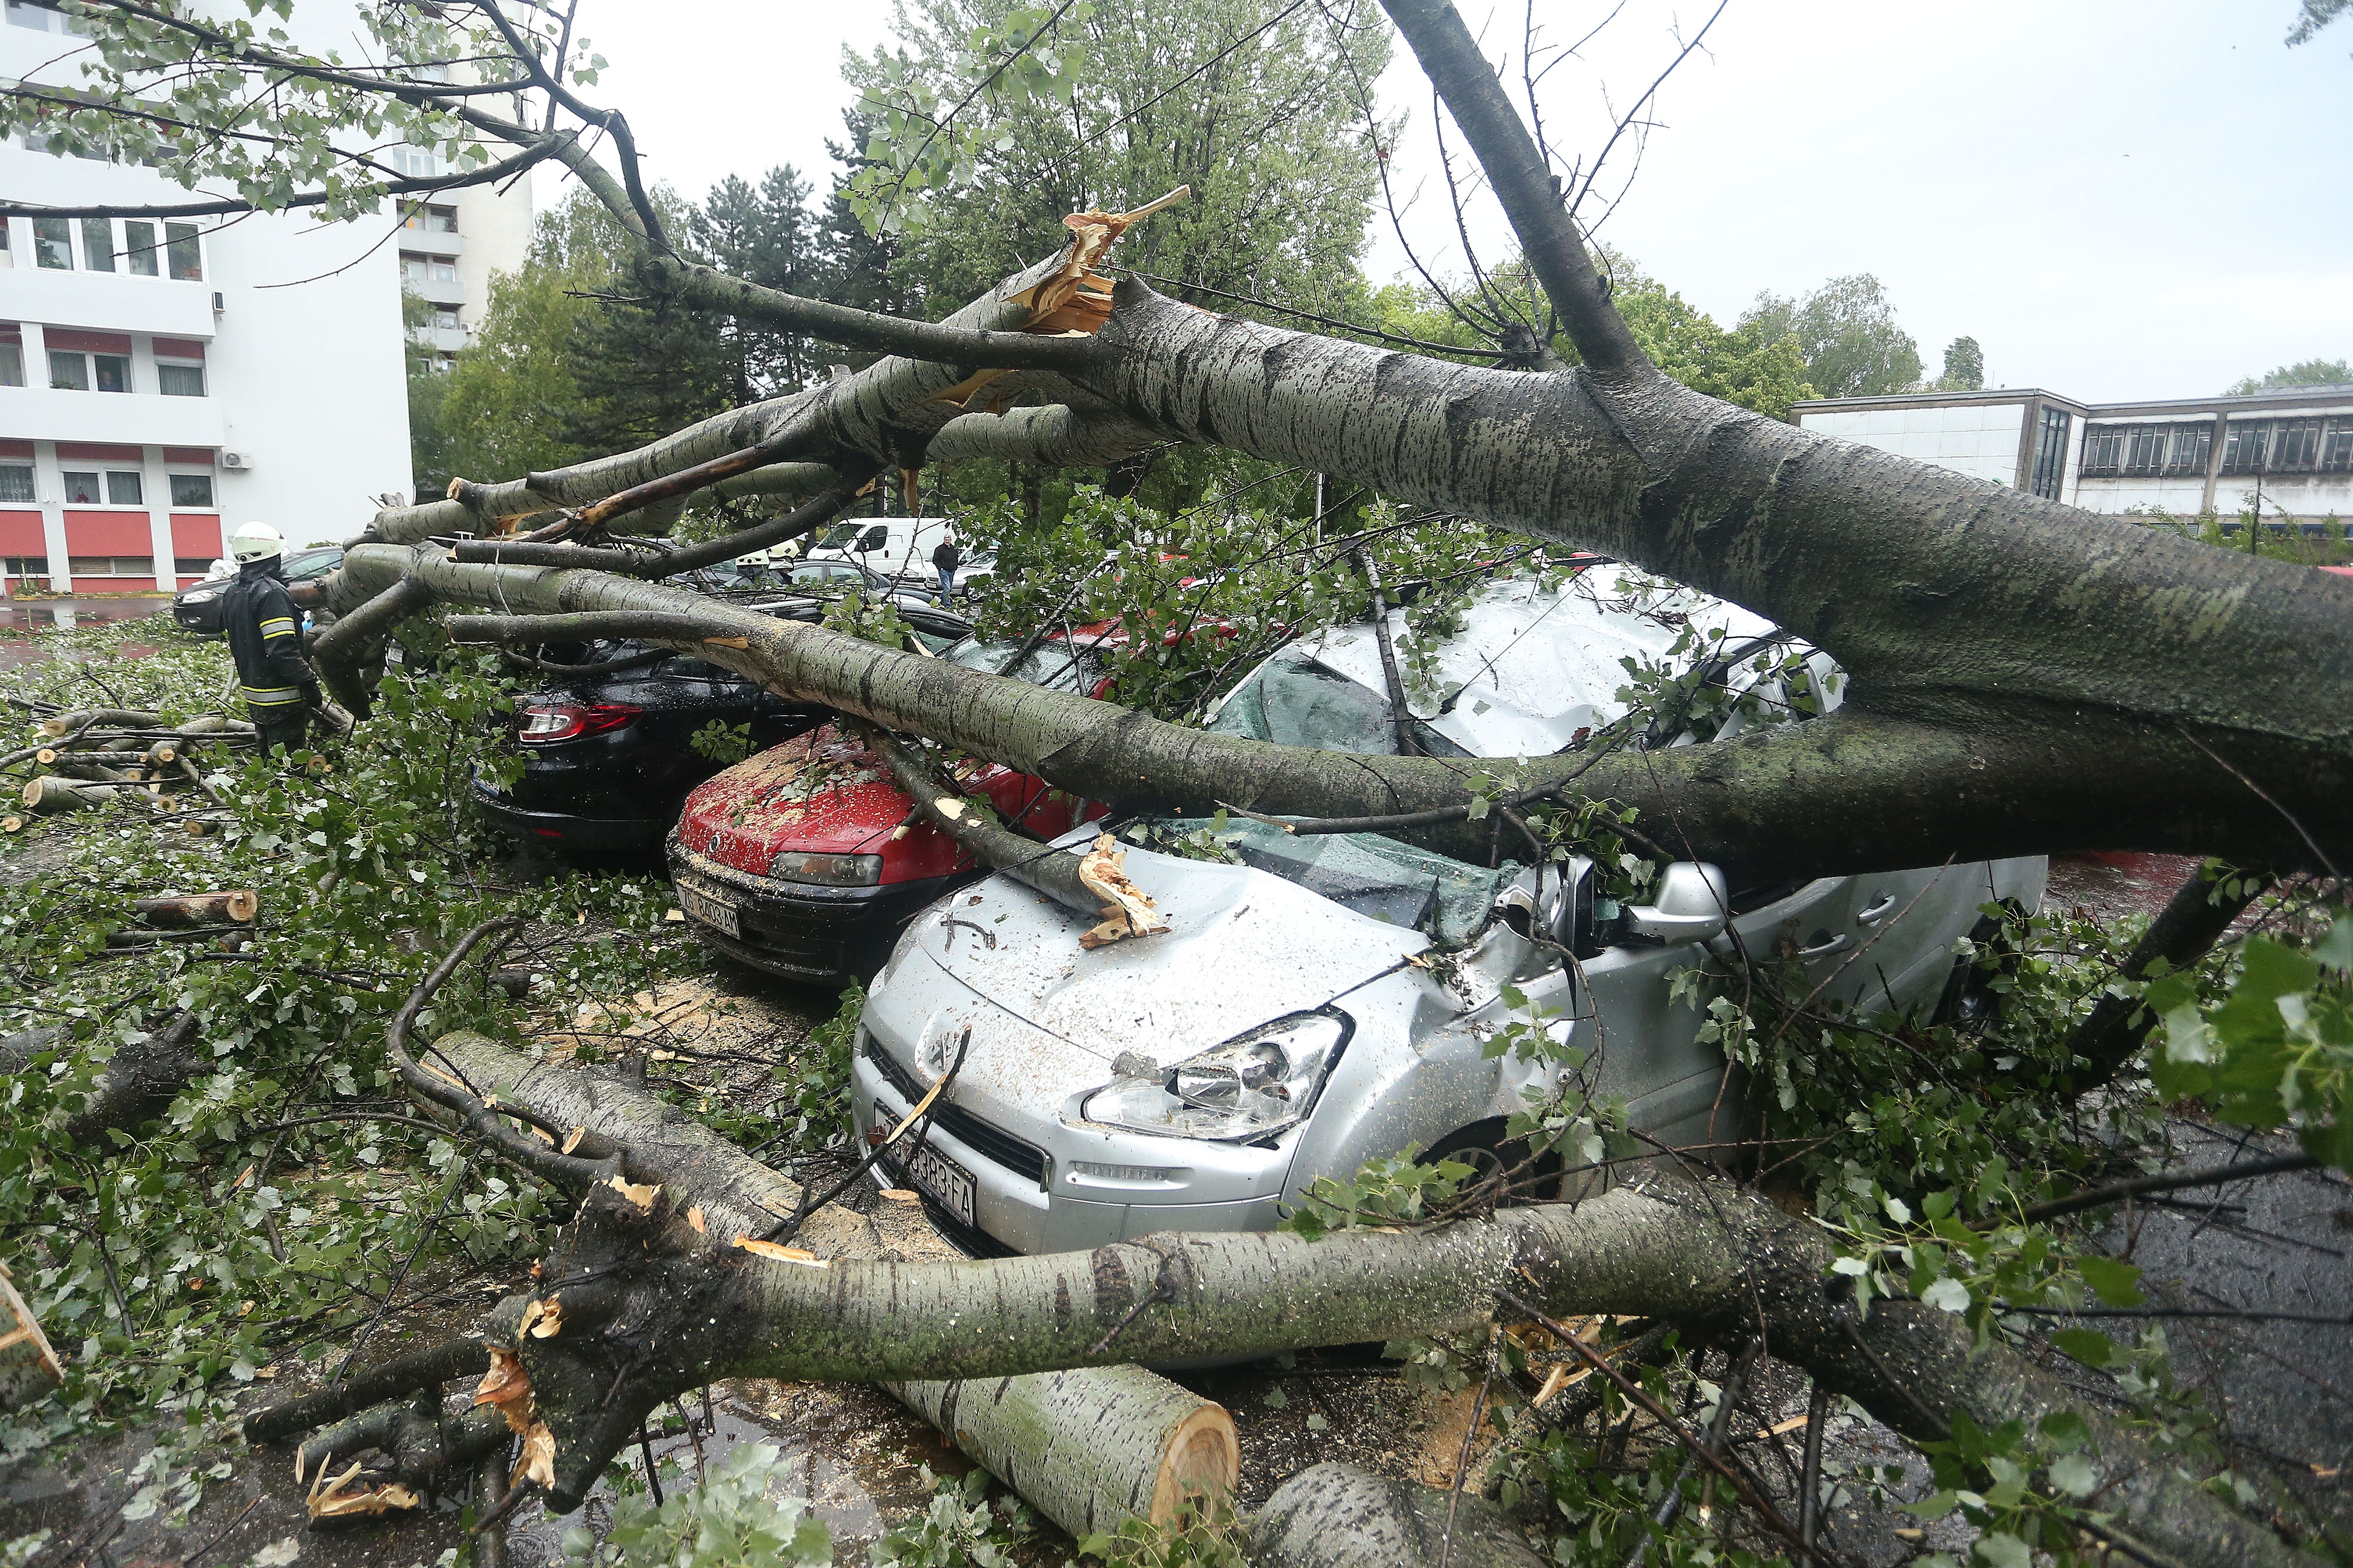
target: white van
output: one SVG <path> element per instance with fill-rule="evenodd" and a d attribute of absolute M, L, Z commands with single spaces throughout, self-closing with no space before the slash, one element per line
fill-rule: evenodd
<path fill-rule="evenodd" d="M 839 521 L 814 541 L 806 552 L 807 560 L 844 560 L 857 562 L 881 575 L 913 584 L 930 584 L 937 581 L 931 553 L 951 528 L 951 520 L 936 517 L 873 517 Z"/>

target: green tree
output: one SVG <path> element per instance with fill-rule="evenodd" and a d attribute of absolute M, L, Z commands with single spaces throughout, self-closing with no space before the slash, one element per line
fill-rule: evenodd
<path fill-rule="evenodd" d="M 793 293 L 813 295 L 820 292 L 826 259 L 820 248 L 820 230 L 809 208 L 810 184 L 789 164 L 771 169 L 757 186 L 732 174 L 714 186 L 689 221 L 688 235 L 700 256 L 726 273 Z M 731 401 L 738 404 L 802 389 L 818 374 L 818 357 L 810 339 L 722 320 L 717 329 L 733 362 L 734 380 Z"/>
<path fill-rule="evenodd" d="M 2353 384 L 2353 363 L 2343 358 L 2332 361 L 2313 358 L 2294 364 L 2276 367 L 2260 378 L 2251 377 L 2242 379 L 2227 389 L 2227 395 L 2242 395 L 2275 388 Z"/>
<path fill-rule="evenodd" d="M 1805 364 L 1808 380 L 1823 397 L 1881 395 L 1908 390 L 1920 381 L 1923 368 L 1915 341 L 1899 326 L 1879 279 L 1866 272 L 1832 279 L 1800 300 L 1763 290 L 1737 325 L 1761 344 L 1792 339 Z"/>
<path fill-rule="evenodd" d="M 1961 336 L 1956 338 L 1945 352 L 1943 372 L 1936 384 L 1938 391 L 1980 390 L 1984 384 L 1984 363 L 1981 347 L 1974 337 Z"/>
<path fill-rule="evenodd" d="M 1143 272 L 1314 310 L 1340 298 L 1355 275 L 1377 169 L 1348 81 L 1372 82 L 1388 63 L 1387 29 L 1356 28 L 1337 40 L 1314 11 L 1258 0 L 1150 0 L 1150 4 L 1073 7 L 1023 56 L 1050 59 L 1066 72 L 1033 93 L 1010 90 L 1008 67 L 960 113 L 948 141 L 957 149 L 957 164 L 918 202 L 900 175 L 926 134 L 900 131 L 866 147 L 900 162 L 867 171 L 862 188 L 899 217 L 923 217 L 901 235 L 905 267 L 934 316 L 1032 259 L 1040 236 L 1057 232 L 1068 213 L 1132 210 L 1182 184 L 1193 187 L 1189 203 L 1156 216 L 1121 242 L 1122 264 Z M 1009 0 L 912 0 L 897 15 L 898 48 L 845 60 L 845 75 L 877 116 L 941 115 L 1010 53 L 975 51 L 975 38 L 997 39 L 1034 24 Z M 1083 61 L 1085 87 L 1073 91 L 1071 71 Z"/>
<path fill-rule="evenodd" d="M 2341 16 L 2353 5 L 2353 0 L 2301 0 L 2301 8 L 2285 41 L 2292 47 L 2310 41 L 2318 32 Z"/>
<path fill-rule="evenodd" d="M 422 500 L 443 494 L 453 473 L 448 438 L 440 422 L 442 406 L 448 388 L 447 367 L 424 334 L 433 318 L 433 306 L 420 296 L 404 289 L 402 301 L 405 339 L 405 363 L 412 457 L 412 481 L 415 497 Z"/>
<path fill-rule="evenodd" d="M 572 430 L 583 393 L 568 351 L 577 329 L 598 307 L 584 294 L 605 288 L 613 275 L 620 232 L 611 217 L 592 199 L 576 190 L 566 201 L 539 216 L 523 267 L 494 277 L 480 331 L 447 374 L 436 420 L 451 473 L 471 477 L 555 468 L 588 455 Z"/>

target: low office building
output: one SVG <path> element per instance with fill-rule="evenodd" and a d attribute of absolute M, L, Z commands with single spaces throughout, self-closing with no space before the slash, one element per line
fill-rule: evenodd
<path fill-rule="evenodd" d="M 527 183 L 504 195 L 483 186 L 350 224 L 322 224 L 307 214 L 221 218 L 12 216 L 0 220 L 0 564 L 9 583 L 78 593 L 170 590 L 201 576 L 226 551 L 226 535 L 248 519 L 270 521 L 296 546 L 353 536 L 385 500 L 406 500 L 411 481 L 402 300 L 405 287 L 433 308 L 423 335 L 437 354 L 454 353 L 477 324 L 492 269 L 520 267 L 531 227 Z M 150 168 L 56 153 L 22 137 L 0 142 L 0 191 L 19 206 L 157 206 L 195 197 Z M 74 20 L 42 0 L 6 0 L 0 32 L 0 79 L 70 84 L 55 61 Z M 405 174 L 429 174 L 438 166 L 430 150 L 401 147 L 392 156 Z"/>
<path fill-rule="evenodd" d="M 2259 511 L 2265 527 L 2317 530 L 2329 520 L 2353 521 L 2353 384 L 2271 389 L 2254 394 L 2147 402 L 2088 404 L 2035 388 L 1815 400 L 1796 404 L 1791 417 L 1806 429 L 1858 441 L 2098 512 L 2159 511 L 2179 516 L 2220 515 L 2228 528 L 2249 511 Z"/>

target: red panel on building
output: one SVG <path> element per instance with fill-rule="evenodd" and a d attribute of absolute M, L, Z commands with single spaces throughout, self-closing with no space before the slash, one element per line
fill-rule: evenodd
<path fill-rule="evenodd" d="M 184 340 L 157 336 L 153 341 L 153 351 L 156 357 L 202 361 L 205 357 L 205 343 L 198 340 Z"/>
<path fill-rule="evenodd" d="M 207 562 L 227 555 L 223 539 L 222 520 L 216 514 L 174 514 L 170 518 L 170 527 L 174 558 L 202 558 Z"/>
<path fill-rule="evenodd" d="M 33 441 L 22 439 L 0 439 L 0 457 L 28 458 L 35 457 Z"/>
<path fill-rule="evenodd" d="M 66 510 L 62 515 L 69 556 L 120 556 L 153 557 L 153 550 L 149 514 L 143 511 L 105 511 Z"/>
<path fill-rule="evenodd" d="M 137 463 L 142 460 L 142 448 L 136 445 L 74 442 L 56 442 L 58 458 L 61 460 L 79 459 L 85 460 Z"/>
<path fill-rule="evenodd" d="M 47 552 L 41 512 L 37 510 L 0 510 L 0 555 L 19 556 L 46 556 Z"/>
<path fill-rule="evenodd" d="M 216 458 L 212 448 L 165 447 L 162 448 L 164 460 L 167 463 L 186 466 L 211 466 Z"/>
<path fill-rule="evenodd" d="M 47 347 L 56 350 L 125 354 L 132 353 L 130 335 L 52 326 L 46 329 L 44 336 Z"/>

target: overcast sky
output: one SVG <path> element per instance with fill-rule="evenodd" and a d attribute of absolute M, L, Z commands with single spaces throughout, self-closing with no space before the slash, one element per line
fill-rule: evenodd
<path fill-rule="evenodd" d="M 1968 5 L 1887 5 L 1884 0 L 1731 0 L 1714 30 L 1660 92 L 1637 178 L 1599 233 L 1727 327 L 1761 288 L 1796 294 L 1843 272 L 1876 273 L 1934 374 L 1951 337 L 1968 332 L 1983 343 L 1989 384 L 2039 385 L 2083 399 L 2200 395 L 2286 361 L 2353 356 L 2353 20 L 2292 51 L 2282 45 L 2293 0 L 1977 0 Z M 841 47 L 870 48 L 886 37 L 887 0 L 700 1 L 689 7 L 591 0 L 582 25 L 611 65 L 590 97 L 628 111 L 653 174 L 696 196 L 720 177 L 791 162 L 823 188 L 826 137 L 839 135 Z M 1540 92 L 1556 148 L 1590 154 L 1608 134 L 1607 101 L 1630 104 L 1708 15 L 1708 6 L 1629 0 L 1612 27 L 1550 75 Z M 1390 105 L 1411 117 L 1396 177 L 1421 197 L 1406 214 L 1407 234 L 1434 269 L 1463 266 L 1431 167 L 1428 88 L 1402 58 L 1382 83 Z M 1457 0 L 1516 83 L 1522 9 Z M 1554 43 L 1573 40 L 1607 11 L 1584 0 L 1536 0 L 1536 18 Z M 1382 279 L 1407 265 L 1384 211 L 1374 213 L 1368 266 Z M 1474 243 L 1501 249 L 1502 220 L 1487 212 L 1473 227 Z"/>

